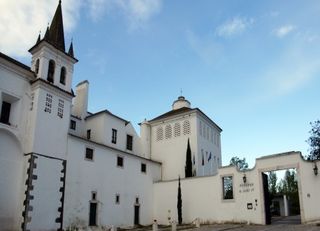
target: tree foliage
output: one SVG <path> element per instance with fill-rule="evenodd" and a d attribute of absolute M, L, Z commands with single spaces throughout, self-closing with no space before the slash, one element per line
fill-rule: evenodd
<path fill-rule="evenodd" d="M 188 177 L 192 177 L 192 162 L 191 151 L 189 139 L 188 140 L 187 146 L 186 157 L 185 173 L 185 177 L 187 178 Z"/>
<path fill-rule="evenodd" d="M 178 190 L 177 203 L 178 219 L 178 223 L 181 224 L 182 224 L 182 201 L 181 188 L 180 181 L 180 177 L 179 175 L 178 186 Z"/>
<path fill-rule="evenodd" d="M 236 157 L 232 157 L 230 161 L 230 164 L 228 165 L 232 166 L 236 166 L 239 170 L 243 170 L 248 169 L 248 163 L 247 163 L 245 158 L 241 159 L 239 157 L 235 156 Z"/>
<path fill-rule="evenodd" d="M 296 171 L 294 170 L 287 170 L 285 173 L 284 179 L 281 180 L 278 186 L 278 190 L 280 194 L 286 195 L 290 203 L 290 214 L 295 215 L 300 213 L 299 197 L 298 190 L 298 183 L 296 177 Z"/>
<path fill-rule="evenodd" d="M 269 174 L 268 178 L 270 179 L 268 179 L 269 185 L 269 191 L 270 195 L 276 195 L 277 193 L 277 176 L 275 172 L 273 171 L 272 170 Z"/>
<path fill-rule="evenodd" d="M 318 120 L 310 123 L 311 127 L 312 127 L 310 131 L 309 130 L 310 135 L 309 139 L 307 141 L 310 146 L 310 153 L 307 157 L 308 160 L 313 160 L 320 159 L 320 120 Z"/>

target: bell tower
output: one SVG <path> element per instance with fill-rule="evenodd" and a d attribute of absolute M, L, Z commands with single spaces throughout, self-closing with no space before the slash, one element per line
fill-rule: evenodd
<path fill-rule="evenodd" d="M 62 11 L 61 4 L 60 0 L 50 26 L 48 26 L 45 34 L 43 38 L 39 35 L 35 45 L 28 50 L 32 55 L 32 61 L 31 68 L 35 73 L 37 78 L 45 81 L 53 85 L 58 87 L 64 91 L 71 92 L 72 77 L 73 73 L 73 66 L 78 61 L 74 56 L 73 45 L 72 41 L 69 48 L 67 53 L 65 47 L 64 33 Z"/>
<path fill-rule="evenodd" d="M 74 64 L 78 61 L 74 56 L 73 43 L 71 42 L 67 53 L 65 49 L 65 43 L 62 10 L 62 4 L 60 0 L 51 23 L 47 28 L 46 32 L 43 38 L 39 35 L 35 45 L 28 50 L 32 55 L 32 61 L 31 68 L 34 72 L 36 78 L 31 83 L 32 109 L 29 116 L 29 134 L 33 134 L 28 139 L 28 145 L 27 149 L 31 152 L 42 153 L 40 154 L 58 157 L 64 159 L 66 158 L 67 137 L 70 118 L 70 109 L 74 95 L 71 88 Z"/>

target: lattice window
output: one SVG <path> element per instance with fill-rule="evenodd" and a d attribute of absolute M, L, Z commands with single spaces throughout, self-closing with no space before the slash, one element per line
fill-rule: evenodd
<path fill-rule="evenodd" d="M 200 120 L 200 127 L 199 125 L 200 129 L 200 136 L 202 136 L 202 122 Z"/>
<path fill-rule="evenodd" d="M 213 141 L 214 137 L 213 139 L 214 133 L 212 128 L 211 131 L 210 136 L 210 140 L 213 144 Z"/>
<path fill-rule="evenodd" d="M 61 118 L 63 118 L 64 102 L 64 101 L 60 99 L 59 98 L 58 106 L 58 110 L 57 115 Z"/>
<path fill-rule="evenodd" d="M 176 122 L 178 123 L 175 123 L 174 128 L 174 136 L 177 137 L 181 135 L 181 128 L 180 123 Z"/>
<path fill-rule="evenodd" d="M 165 130 L 165 137 L 166 139 L 170 139 L 172 136 L 172 129 L 171 125 L 166 125 Z"/>
<path fill-rule="evenodd" d="M 206 138 L 208 141 L 209 139 L 209 127 L 207 127 Z"/>
<path fill-rule="evenodd" d="M 44 111 L 50 113 L 51 113 L 52 105 L 52 99 L 53 99 L 52 95 L 51 95 L 47 93 L 46 96 L 45 108 Z"/>
<path fill-rule="evenodd" d="M 183 122 L 183 134 L 185 135 L 190 134 L 190 122 L 187 120 Z"/>
<path fill-rule="evenodd" d="M 157 139 L 156 140 L 158 141 L 163 140 L 163 129 L 161 126 L 157 128 Z"/>

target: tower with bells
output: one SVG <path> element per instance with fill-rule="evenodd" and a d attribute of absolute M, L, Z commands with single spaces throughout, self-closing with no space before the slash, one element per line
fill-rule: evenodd
<path fill-rule="evenodd" d="M 46 32 L 43 38 L 39 35 L 35 45 L 29 51 L 32 55 L 32 61 L 31 68 L 34 72 L 36 76 L 35 80 L 31 84 L 32 109 L 29 116 L 29 132 L 33 135 L 28 138 L 27 144 L 27 150 L 33 152 L 65 159 L 66 151 L 66 146 L 69 123 L 70 111 L 72 100 L 74 96 L 71 88 L 74 64 L 78 61 L 74 56 L 73 45 L 71 41 L 68 51 L 66 51 L 64 33 L 61 0 L 58 5 L 51 23 L 47 28 Z"/>

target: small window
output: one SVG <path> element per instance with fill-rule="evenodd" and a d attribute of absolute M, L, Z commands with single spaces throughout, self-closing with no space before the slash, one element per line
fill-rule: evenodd
<path fill-rule="evenodd" d="M 76 121 L 72 120 L 70 122 L 70 129 L 75 130 L 76 130 Z"/>
<path fill-rule="evenodd" d="M 132 152 L 133 146 L 133 136 L 129 135 L 127 135 L 127 145 L 126 143 L 127 150 L 131 150 Z"/>
<path fill-rule="evenodd" d="M 55 67 L 55 63 L 52 59 L 51 61 L 50 59 L 48 69 L 47 81 L 51 82 L 52 84 L 54 81 L 54 77 Z"/>
<path fill-rule="evenodd" d="M 58 107 L 57 116 L 61 118 L 63 118 L 64 105 L 64 101 L 60 99 L 59 98 Z"/>
<path fill-rule="evenodd" d="M 87 139 L 91 139 L 91 129 L 88 129 L 87 132 Z"/>
<path fill-rule="evenodd" d="M 60 77 L 60 83 L 64 85 L 65 85 L 66 75 L 66 68 L 64 67 L 61 68 Z"/>
<path fill-rule="evenodd" d="M 117 166 L 119 167 L 123 167 L 123 157 L 119 156 L 117 158 Z"/>
<path fill-rule="evenodd" d="M 97 192 L 96 191 L 92 191 L 91 196 L 91 200 L 97 200 Z"/>
<path fill-rule="evenodd" d="M 10 124 L 9 122 L 10 114 L 11 107 L 11 103 L 10 103 L 3 101 L 2 104 L 1 110 L 1 114 L 0 121 L 1 123 Z"/>
<path fill-rule="evenodd" d="M 53 98 L 53 96 L 52 95 L 47 93 L 46 96 L 45 108 L 44 111 L 50 113 L 51 113 Z"/>
<path fill-rule="evenodd" d="M 35 69 L 35 73 L 38 74 L 39 70 L 40 60 L 38 59 L 36 60 Z"/>
<path fill-rule="evenodd" d="M 120 204 L 120 194 L 116 194 L 115 197 L 115 202 L 116 204 Z"/>
<path fill-rule="evenodd" d="M 232 199 L 234 198 L 233 193 L 233 181 L 232 176 L 224 176 L 226 177 L 222 177 L 223 189 L 223 199 L 226 200 Z"/>
<path fill-rule="evenodd" d="M 89 160 L 93 160 L 93 154 L 94 150 L 90 148 L 86 148 L 85 159 Z"/>
<path fill-rule="evenodd" d="M 116 144 L 117 140 L 117 130 L 116 129 L 112 129 L 112 141 L 111 142 L 115 144 Z"/>
<path fill-rule="evenodd" d="M 141 171 L 142 173 L 146 173 L 146 164 L 145 163 L 141 163 Z"/>

